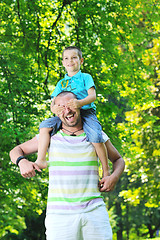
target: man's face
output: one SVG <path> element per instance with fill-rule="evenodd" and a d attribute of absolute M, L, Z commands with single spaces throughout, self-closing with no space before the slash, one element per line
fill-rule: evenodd
<path fill-rule="evenodd" d="M 83 62 L 83 58 L 80 59 L 79 54 L 78 56 L 78 51 L 76 50 L 65 50 L 63 54 L 63 62 L 62 60 L 63 65 L 68 73 L 72 75 L 77 73 L 80 69 L 81 65 Z"/>
<path fill-rule="evenodd" d="M 67 104 L 69 101 L 70 100 L 75 98 L 72 94 L 68 93 L 68 94 L 64 96 L 60 96 L 56 97 L 55 102 L 55 104 L 60 106 L 64 107 L 64 109 L 60 115 L 59 116 L 60 120 L 61 118 L 62 124 L 63 124 L 69 127 L 75 127 L 82 123 L 81 122 L 80 109 L 76 109 L 72 110 L 68 107 L 67 108 Z"/>

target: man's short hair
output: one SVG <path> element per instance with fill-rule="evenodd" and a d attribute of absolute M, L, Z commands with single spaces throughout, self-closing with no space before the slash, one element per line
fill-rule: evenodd
<path fill-rule="evenodd" d="M 74 97 L 75 98 L 77 99 L 77 97 L 73 92 L 69 91 L 63 91 L 59 93 L 56 97 L 60 96 L 61 97 L 65 96 L 69 94 L 72 94 Z"/>
<path fill-rule="evenodd" d="M 79 58 L 81 59 L 82 57 L 82 52 L 78 47 L 74 46 L 68 46 L 70 47 L 66 47 L 63 52 L 62 55 L 62 59 L 63 57 L 63 55 L 66 50 L 77 50 Z"/>

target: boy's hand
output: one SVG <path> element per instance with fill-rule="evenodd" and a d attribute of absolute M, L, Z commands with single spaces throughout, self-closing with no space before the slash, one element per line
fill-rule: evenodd
<path fill-rule="evenodd" d="M 82 107 L 79 100 L 75 99 L 71 99 L 67 104 L 67 108 L 68 107 L 71 109 L 81 108 Z"/>
<path fill-rule="evenodd" d="M 54 104 L 51 108 L 51 111 L 58 116 L 63 112 L 64 108 L 63 106 L 55 105 Z"/>

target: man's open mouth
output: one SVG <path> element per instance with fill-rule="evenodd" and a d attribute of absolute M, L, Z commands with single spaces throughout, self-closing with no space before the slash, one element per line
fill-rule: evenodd
<path fill-rule="evenodd" d="M 73 116 L 74 118 L 74 113 L 70 114 L 68 114 L 65 118 L 68 120 L 72 120 Z"/>

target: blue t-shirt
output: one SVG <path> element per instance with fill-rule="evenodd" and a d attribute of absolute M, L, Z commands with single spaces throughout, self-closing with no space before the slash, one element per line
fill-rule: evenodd
<path fill-rule="evenodd" d="M 65 74 L 65 78 L 64 78 L 58 82 L 53 93 L 51 94 L 51 98 L 55 97 L 60 93 L 64 91 L 70 91 L 74 93 L 77 97 L 78 101 L 79 100 L 86 98 L 88 95 L 88 91 L 91 87 L 95 87 L 95 85 L 93 79 L 91 75 L 86 73 L 82 73 L 81 70 L 78 73 L 71 77 L 68 76 L 68 74 Z M 96 107 L 94 103 L 93 102 L 90 104 L 86 105 L 81 108 L 84 109 L 89 109 L 91 108 L 96 109 Z"/>

